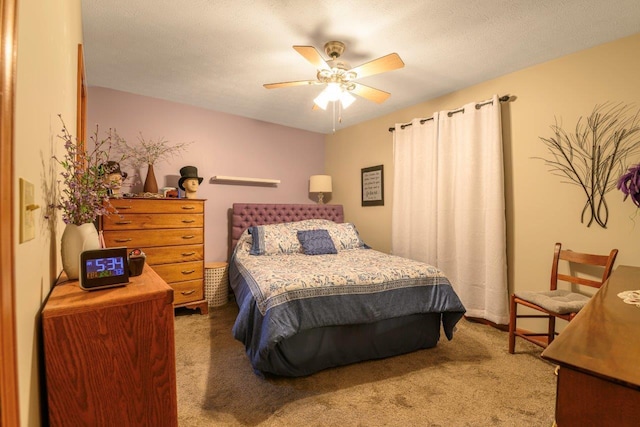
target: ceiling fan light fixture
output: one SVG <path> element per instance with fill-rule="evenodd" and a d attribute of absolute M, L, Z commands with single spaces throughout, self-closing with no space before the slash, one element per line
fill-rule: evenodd
<path fill-rule="evenodd" d="M 348 92 L 347 91 L 343 91 L 340 97 L 340 101 L 344 110 L 345 109 L 347 108 L 354 102 L 356 98 Z"/>
<path fill-rule="evenodd" d="M 342 89 L 339 83 L 328 83 L 327 86 L 324 91 L 327 95 L 326 95 L 329 101 L 336 101 L 340 99 L 342 93 Z"/>
<path fill-rule="evenodd" d="M 348 83 L 343 83 L 341 86 L 344 91 L 352 91 L 356 88 L 356 84 L 352 82 L 346 82 Z"/>
<path fill-rule="evenodd" d="M 325 89 L 314 99 L 314 103 L 319 107 L 325 111 L 329 102 L 333 102 L 339 100 L 341 96 L 342 90 L 339 84 L 333 83 L 328 83 Z"/>
<path fill-rule="evenodd" d="M 315 47 L 296 45 L 292 47 L 316 68 L 316 81 L 309 80 L 272 83 L 263 85 L 266 89 L 314 84 L 319 85 L 326 85 L 322 91 L 314 100 L 313 110 L 319 109 L 326 110 L 330 101 L 333 103 L 334 116 L 337 115 L 338 121 L 341 122 L 342 110 L 348 108 L 355 100 L 354 94 L 379 104 L 385 101 L 392 94 L 353 81 L 357 79 L 374 75 L 404 67 L 404 63 L 397 53 L 392 53 L 365 63 L 353 68 L 341 58 L 345 48 L 345 43 L 338 41 L 330 41 L 325 44 L 325 53 L 330 59 L 325 59 Z M 334 117 L 334 129 L 336 120 Z"/>
<path fill-rule="evenodd" d="M 353 71 L 347 71 L 342 74 L 342 79 L 344 82 L 348 82 L 357 78 L 357 73 Z"/>
<path fill-rule="evenodd" d="M 327 69 L 320 69 L 322 70 L 318 70 L 317 75 L 318 80 L 322 82 L 329 81 L 330 81 L 331 78 L 333 74 L 331 70 Z"/>
<path fill-rule="evenodd" d="M 343 109 L 348 108 L 356 99 L 353 95 L 346 90 L 340 85 L 334 83 L 330 83 L 314 100 L 314 102 L 320 109 L 326 110 L 329 102 L 333 102 L 340 101 Z"/>
<path fill-rule="evenodd" d="M 323 110 L 326 110 L 329 100 L 328 93 L 327 95 L 326 90 L 325 88 L 314 100 L 315 105 L 316 105 Z"/>

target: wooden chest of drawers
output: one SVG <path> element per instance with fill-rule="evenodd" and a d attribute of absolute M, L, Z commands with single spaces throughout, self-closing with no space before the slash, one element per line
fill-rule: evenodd
<path fill-rule="evenodd" d="M 133 199 L 111 199 L 110 203 L 118 213 L 102 217 L 101 225 L 105 243 L 107 247 L 125 246 L 129 248 L 140 248 L 145 252 L 147 263 L 174 289 L 174 307 L 198 308 L 205 315 L 209 309 L 204 296 L 204 200 L 190 199 Z"/>

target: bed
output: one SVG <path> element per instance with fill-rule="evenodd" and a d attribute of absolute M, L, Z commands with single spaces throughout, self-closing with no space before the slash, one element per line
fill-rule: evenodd
<path fill-rule="evenodd" d="M 445 275 L 433 266 L 375 251 L 363 242 L 353 224 L 344 222 L 342 205 L 251 204 L 235 203 L 232 212 L 231 240 L 232 250 L 228 277 L 240 311 L 232 328 L 234 337 L 243 343 L 254 371 L 259 375 L 306 376 L 327 368 L 368 360 L 388 357 L 436 346 L 442 330 L 450 341 L 453 337 L 455 326 L 466 311 Z"/>

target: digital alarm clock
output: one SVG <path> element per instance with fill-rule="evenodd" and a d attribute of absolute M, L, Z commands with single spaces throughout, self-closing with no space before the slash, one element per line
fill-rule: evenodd
<path fill-rule="evenodd" d="M 129 281 L 129 271 L 127 251 L 127 247 L 118 247 L 83 251 L 80 255 L 80 269 L 79 284 L 82 289 L 87 290 L 94 290 L 126 285 Z"/>

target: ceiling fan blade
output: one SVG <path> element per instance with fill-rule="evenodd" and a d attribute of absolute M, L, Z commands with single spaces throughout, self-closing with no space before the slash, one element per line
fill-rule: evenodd
<path fill-rule="evenodd" d="M 387 92 L 367 86 L 359 83 L 355 83 L 355 88 L 351 92 L 364 98 L 369 100 L 380 104 L 390 97 L 391 94 Z"/>
<path fill-rule="evenodd" d="M 330 69 L 326 62 L 317 50 L 317 49 L 312 46 L 293 46 L 293 48 L 315 67 L 317 70 L 324 69 Z"/>
<path fill-rule="evenodd" d="M 285 87 L 297 86 L 308 85 L 316 84 L 319 82 L 316 80 L 304 80 L 302 81 L 296 81 L 282 82 L 266 84 L 263 85 L 265 88 L 270 89 Z"/>
<path fill-rule="evenodd" d="M 357 74 L 357 78 L 361 78 L 397 69 L 404 67 L 404 63 L 396 52 L 387 55 L 363 64 L 350 70 L 355 72 Z"/>

